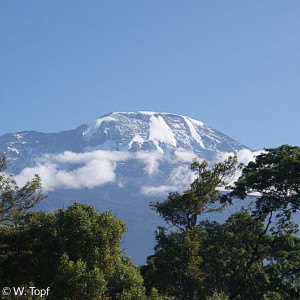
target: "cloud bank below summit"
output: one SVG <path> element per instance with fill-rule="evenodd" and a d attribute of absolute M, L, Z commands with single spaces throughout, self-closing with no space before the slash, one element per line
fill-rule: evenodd
<path fill-rule="evenodd" d="M 42 182 L 42 186 L 45 192 L 52 191 L 59 188 L 68 189 L 75 189 L 88 188 L 90 189 L 112 183 L 117 184 L 120 188 L 125 184 L 120 181 L 118 171 L 118 165 L 126 163 L 132 160 L 142 163 L 145 178 L 153 178 L 161 172 L 160 165 L 163 161 L 169 163 L 172 167 L 171 171 L 165 181 L 160 185 L 145 185 L 140 187 L 140 192 L 145 195 L 154 196 L 165 195 L 169 192 L 174 191 L 181 191 L 187 188 L 194 178 L 194 174 L 190 169 L 190 164 L 195 157 L 195 154 L 182 149 L 178 149 L 172 153 L 166 154 L 159 152 L 144 152 L 114 151 L 95 150 L 91 152 L 77 153 L 67 151 L 57 155 L 53 155 L 47 154 L 36 160 L 36 165 L 32 167 L 27 167 L 15 176 L 17 182 L 21 185 L 32 178 L 36 174 L 40 175 Z M 237 153 L 238 160 L 245 164 L 254 159 L 260 152 L 252 152 L 246 148 Z M 234 153 L 220 153 L 216 160 L 221 161 Z"/>

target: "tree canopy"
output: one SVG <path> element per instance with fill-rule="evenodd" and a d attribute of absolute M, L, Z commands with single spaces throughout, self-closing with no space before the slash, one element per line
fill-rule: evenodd
<path fill-rule="evenodd" d="M 299 161 L 299 148 L 285 145 L 277 148 L 267 149 L 243 168 L 241 176 L 226 196 L 220 194 L 217 189 L 220 185 L 224 185 L 238 166 L 234 157 L 209 169 L 207 162 L 194 162 L 192 168 L 196 167 L 197 176 L 190 188 L 182 193 L 172 193 L 162 202 L 151 202 L 151 207 L 172 227 L 159 227 L 156 233 L 155 253 L 148 257 L 146 266 L 142 267 L 142 273 L 148 293 L 154 287 L 163 294 L 180 299 L 294 299 L 300 299 L 300 239 L 295 236 L 297 225 L 292 222 L 291 215 L 299 210 L 300 165 Z M 254 205 L 233 214 L 222 224 L 205 218 L 205 212 L 220 212 L 227 203 L 235 204 L 235 198 L 243 199 L 255 192 Z M 275 212 L 279 221 L 277 228 L 270 228 Z"/>
<path fill-rule="evenodd" d="M 256 194 L 257 198 L 255 204 L 254 216 L 264 220 L 270 213 L 276 213 L 279 219 L 290 220 L 291 214 L 299 210 L 300 204 L 300 147 L 294 146 L 284 145 L 277 148 L 269 148 L 255 158 L 255 161 L 251 162 L 242 170 L 242 174 L 238 181 L 234 183 L 233 189 L 229 196 L 230 202 L 235 197 L 242 199 L 251 194 Z"/>
<path fill-rule="evenodd" d="M 219 162 L 210 169 L 207 161 L 198 162 L 196 159 L 192 164 L 191 167 L 195 174 L 196 178 L 191 184 L 189 189 L 185 191 L 181 194 L 177 192 L 170 193 L 167 199 L 162 202 L 150 202 L 150 207 L 160 215 L 166 222 L 183 230 L 190 229 L 196 226 L 199 218 L 202 214 L 217 211 L 222 211 L 225 205 L 220 203 L 222 196 L 218 188 L 225 186 L 235 173 L 236 169 L 240 167 L 237 163 L 237 157 L 230 157 L 223 162 Z"/>
<path fill-rule="evenodd" d="M 63 299 L 145 299 L 142 276 L 141 278 L 138 270 L 120 248 L 122 235 L 126 230 L 125 224 L 122 220 L 115 218 L 111 212 L 98 213 L 93 207 L 76 203 L 66 209 L 60 209 L 53 213 L 35 212 L 29 212 L 23 218 L 22 223 L 17 226 L 0 226 L 1 245 L 0 250 L 0 282 L 2 286 L 35 286 L 41 288 L 50 287 L 51 292 L 47 298 L 56 300 Z"/>
<path fill-rule="evenodd" d="M 3 172 L 6 168 L 6 163 L 4 153 L 0 159 L 0 224 L 7 223 L 16 224 L 23 214 L 31 208 L 38 204 L 40 201 L 46 197 L 42 192 L 40 176 L 36 174 L 34 178 L 30 181 L 26 182 L 25 186 L 19 187 L 17 184 L 12 174 L 7 175 Z"/>

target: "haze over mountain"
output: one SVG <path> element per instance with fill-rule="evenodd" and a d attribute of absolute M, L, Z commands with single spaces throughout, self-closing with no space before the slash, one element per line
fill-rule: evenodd
<path fill-rule="evenodd" d="M 135 262 L 140 263 L 150 254 L 153 242 L 153 232 L 160 221 L 148 207 L 149 200 L 162 200 L 169 192 L 185 190 L 193 179 L 193 174 L 190 169 L 190 164 L 194 158 L 207 160 L 211 163 L 224 159 L 229 155 L 238 155 L 239 160 L 246 163 L 253 158 L 253 153 L 250 149 L 227 136 L 219 131 L 208 126 L 201 122 L 184 116 L 167 113 L 143 112 L 130 113 L 126 112 L 115 112 L 102 117 L 89 124 L 81 125 L 75 129 L 56 133 L 44 133 L 33 131 L 26 131 L 15 133 L 10 133 L 0 136 L 0 152 L 4 152 L 7 159 L 8 171 L 14 173 L 18 182 L 23 183 L 37 173 L 41 176 L 43 186 L 49 197 L 40 204 L 39 208 L 49 210 L 68 205 L 76 201 L 92 204 L 100 210 L 110 209 L 127 222 L 129 229 L 125 245 L 129 254 L 133 256 Z"/>

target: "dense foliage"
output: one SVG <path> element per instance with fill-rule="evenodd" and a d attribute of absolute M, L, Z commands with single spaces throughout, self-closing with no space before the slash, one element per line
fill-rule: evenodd
<path fill-rule="evenodd" d="M 253 212 L 254 216 L 263 220 L 274 213 L 279 221 L 283 223 L 291 218 L 291 215 L 299 210 L 300 204 L 300 147 L 295 147 L 287 145 L 280 146 L 282 147 L 268 149 L 263 153 L 257 156 L 254 162 L 250 162 L 243 170 L 240 179 L 233 185 L 233 190 L 229 195 L 230 202 L 235 197 L 243 199 L 248 195 L 254 193 L 259 193 Z"/>
<path fill-rule="evenodd" d="M 238 166 L 236 157 L 229 157 L 226 161 L 218 163 L 211 169 L 208 166 L 208 162 L 204 161 L 200 163 L 195 159 L 191 166 L 192 170 L 195 171 L 196 178 L 191 185 L 190 189 L 186 190 L 182 195 L 177 192 L 170 193 L 167 199 L 162 202 L 151 202 L 150 205 L 166 222 L 183 230 L 194 228 L 197 224 L 198 219 L 202 214 L 215 211 L 222 211 L 225 205 L 220 205 L 220 201 L 222 197 L 221 193 L 217 189 L 218 186 L 225 186 L 234 174 Z"/>
<path fill-rule="evenodd" d="M 76 203 L 66 209 L 60 209 L 51 213 L 30 211 L 44 196 L 41 191 L 40 180 L 38 176 L 19 188 L 13 177 L 0 173 L 0 285 L 8 287 L 27 287 L 23 294 L 7 296 L 3 299 L 51 299 L 55 300 L 80 299 L 166 299 L 195 299 L 218 300 L 248 299 L 252 300 L 300 299 L 300 240 L 296 235 L 298 226 L 293 223 L 293 214 L 299 211 L 300 199 L 300 148 L 285 145 L 274 149 L 267 149 L 241 170 L 241 176 L 226 195 L 220 193 L 218 187 L 227 185 L 239 166 L 235 157 L 210 167 L 206 161 L 201 162 L 193 161 L 192 168 L 197 176 L 188 189 L 181 194 L 177 192 L 171 193 L 163 202 L 151 202 L 149 206 L 165 220 L 166 226 L 157 228 L 154 254 L 147 258 L 147 264 L 141 268 L 141 276 L 139 270 L 121 250 L 121 238 L 126 229 L 125 223 L 116 217 L 109 211 L 100 213 L 90 206 Z M 251 193 L 257 193 L 249 205 L 234 213 L 222 224 L 207 218 L 207 213 L 211 216 L 220 212 L 229 204 L 234 204 L 236 198 L 248 200 Z M 50 287 L 49 297 L 29 296 L 30 285 L 40 289 Z M 5 167 L 5 160 L 3 156 L 0 171 Z"/>
<path fill-rule="evenodd" d="M 220 185 L 224 185 L 224 178 L 228 178 L 236 167 L 236 161 L 232 158 L 209 169 L 207 162 L 195 163 L 191 167 L 197 167 L 197 177 L 188 190 L 181 193 L 171 193 L 165 201 L 149 204 L 170 226 L 157 228 L 155 254 L 147 258 L 147 265 L 142 268 L 142 272 L 148 292 L 154 287 L 161 293 L 181 299 L 300 299 L 300 239 L 296 237 L 297 227 L 292 221 L 291 215 L 299 210 L 300 192 L 300 148 L 285 145 L 274 149 L 267 149 L 243 169 L 241 177 L 232 188 L 233 190 L 225 197 L 220 195 L 217 189 Z M 227 203 L 234 203 L 235 198 L 245 199 L 252 192 L 260 193 L 254 200 L 254 205 L 233 214 L 223 224 L 205 219 L 204 213 L 222 210 Z M 277 221 L 273 226 L 275 212 Z"/>
<path fill-rule="evenodd" d="M 20 187 L 17 184 L 13 176 L 11 175 L 7 175 L 3 172 L 6 168 L 5 156 L 3 154 L 0 158 L 0 224 L 16 224 L 25 212 L 29 209 L 33 207 L 46 197 L 42 192 L 40 180 L 40 177 L 36 174 L 34 179 L 27 182 L 24 186 Z"/>
<path fill-rule="evenodd" d="M 143 281 L 138 271 L 120 249 L 120 239 L 126 228 L 124 222 L 115 218 L 111 212 L 99 213 L 89 206 L 76 203 L 67 209 L 60 209 L 56 212 L 50 214 L 39 212 L 32 212 L 25 215 L 21 224 L 14 226 L 2 226 L 0 230 L 1 244 L 0 253 L 1 257 L 0 266 L 1 273 L 0 280 L 2 286 L 34 286 L 44 288 L 49 286 L 51 291 L 47 299 L 142 299 L 144 294 Z"/>

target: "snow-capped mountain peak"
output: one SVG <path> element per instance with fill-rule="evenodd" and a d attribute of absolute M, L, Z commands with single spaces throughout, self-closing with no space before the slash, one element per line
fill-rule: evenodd
<path fill-rule="evenodd" d="M 143 150 L 164 152 L 166 150 L 181 148 L 200 154 L 205 150 L 210 151 L 232 152 L 246 147 L 233 140 L 220 132 L 206 125 L 202 122 L 180 115 L 165 113 L 147 112 L 142 111 L 138 112 L 115 112 L 102 117 L 84 127 L 81 133 L 90 151 L 92 145 L 98 149 L 107 149 L 107 144 L 114 145 L 112 150 L 145 151 Z"/>
<path fill-rule="evenodd" d="M 77 129 L 53 133 L 44 133 L 31 131 L 27 131 L 11 134 L 7 134 L 0 136 L 0 152 L 5 152 L 7 157 L 9 166 L 11 171 L 17 172 L 28 166 L 32 166 L 36 163 L 36 159 L 41 157 L 46 154 L 58 154 L 66 151 L 70 151 L 76 153 L 81 153 L 99 150 L 141 152 L 175 153 L 178 149 L 194 153 L 195 156 L 206 159 L 213 162 L 220 153 L 237 153 L 239 150 L 247 148 L 224 134 L 206 125 L 202 122 L 178 114 L 139 111 L 141 112 L 114 112 L 106 115 L 88 124 L 81 125 Z"/>

